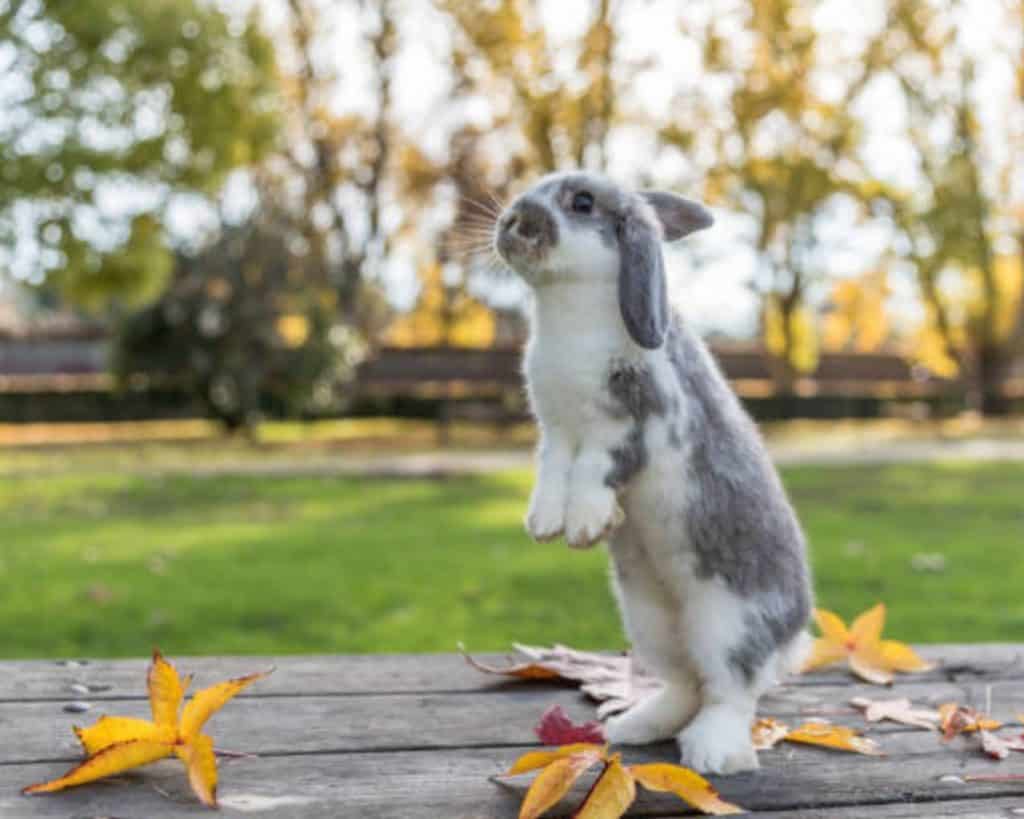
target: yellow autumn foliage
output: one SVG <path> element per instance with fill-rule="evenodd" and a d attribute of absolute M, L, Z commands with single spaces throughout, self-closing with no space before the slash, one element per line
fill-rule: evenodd
<path fill-rule="evenodd" d="M 495 336 L 495 316 L 488 307 L 460 289 L 445 287 L 441 264 L 431 263 L 422 268 L 420 274 L 422 287 L 418 301 L 414 309 L 396 319 L 386 331 L 385 338 L 387 344 L 403 347 L 432 346 L 451 346 L 477 348 L 486 348 L 493 344 Z"/>
<path fill-rule="evenodd" d="M 810 309 L 801 304 L 788 315 L 789 329 L 786 333 L 786 322 L 777 297 L 769 296 L 766 301 L 764 311 L 763 341 L 767 349 L 775 356 L 788 359 L 788 363 L 798 372 L 807 373 L 815 370 L 819 360 L 819 339 L 814 317 Z M 787 335 L 790 339 L 790 348 L 787 356 Z"/>
<path fill-rule="evenodd" d="M 860 352 L 871 352 L 879 349 L 890 335 L 890 326 L 886 311 L 886 300 L 889 295 L 885 270 L 871 273 L 859 279 L 843 279 L 833 286 L 831 297 L 831 311 L 825 316 L 822 326 L 822 348 L 831 351 L 851 349 Z"/>

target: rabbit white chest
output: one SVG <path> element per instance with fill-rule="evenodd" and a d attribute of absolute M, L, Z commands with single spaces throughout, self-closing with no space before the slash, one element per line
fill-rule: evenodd
<path fill-rule="evenodd" d="M 594 426 L 607 423 L 607 413 L 601 409 L 607 395 L 606 385 L 610 361 L 631 356 L 630 348 L 635 348 L 622 330 L 618 329 L 616 296 L 611 288 L 580 287 L 569 284 L 549 286 L 533 306 L 531 339 L 526 351 L 524 366 L 531 405 L 542 427 L 557 427 L 578 447 L 584 438 L 596 434 L 605 438 Z M 595 332 L 594 327 L 602 327 L 602 332 Z"/>

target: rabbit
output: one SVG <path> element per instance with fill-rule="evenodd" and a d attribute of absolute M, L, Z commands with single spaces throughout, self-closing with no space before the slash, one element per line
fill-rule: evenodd
<path fill-rule="evenodd" d="M 607 539 L 613 589 L 635 660 L 663 682 L 658 692 L 605 722 L 607 739 L 615 744 L 646 744 L 677 736 L 682 764 L 702 772 L 726 774 L 758 768 L 750 733 L 758 698 L 779 676 L 801 665 L 810 643 L 806 628 L 813 603 L 804 536 L 755 426 L 725 381 L 705 345 L 669 307 L 661 245 L 712 225 L 712 217 L 703 205 L 669 192 L 627 191 L 603 176 L 577 170 L 545 176 L 504 209 L 494 225 L 494 249 L 532 290 L 529 338 L 523 364 L 530 406 L 538 422 L 537 475 L 524 525 L 534 540 L 548 541 L 564 536 L 570 547 L 585 548 Z"/>

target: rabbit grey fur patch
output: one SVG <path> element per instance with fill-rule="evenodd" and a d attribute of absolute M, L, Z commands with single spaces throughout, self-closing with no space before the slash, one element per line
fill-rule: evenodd
<path fill-rule="evenodd" d="M 631 417 L 634 422 L 625 440 L 621 445 L 610 450 L 613 466 L 604 479 L 605 485 L 616 489 L 622 486 L 648 464 L 648 454 L 646 444 L 646 421 L 651 415 L 664 416 L 675 405 L 663 393 L 649 369 L 642 366 L 623 364 L 613 366 L 608 378 L 608 389 L 614 401 L 608 412 L 615 418 Z"/>
<path fill-rule="evenodd" d="M 763 611 L 756 614 L 748 613 L 744 619 L 745 630 L 741 641 L 730 650 L 728 660 L 731 666 L 742 675 L 748 684 L 752 682 L 767 660 L 778 647 L 787 643 L 806 626 L 810 611 L 810 603 L 808 599 L 802 606 L 797 600 L 795 605 L 783 605 L 781 612 Z"/>
<path fill-rule="evenodd" d="M 687 538 L 697 557 L 696 574 L 703 579 L 719 577 L 737 594 L 748 599 L 762 594 L 780 598 L 765 627 L 749 623 L 751 647 L 736 654 L 746 667 L 765 652 L 754 647 L 770 640 L 773 648 L 795 636 L 810 616 L 810 582 L 804 562 L 804 537 L 776 473 L 767 456 L 756 427 L 725 382 L 709 353 L 676 318 L 669 327 L 667 352 L 689 404 L 687 439 L 690 460 L 689 479 L 698 484 L 692 493 L 693 502 L 686 516 Z"/>

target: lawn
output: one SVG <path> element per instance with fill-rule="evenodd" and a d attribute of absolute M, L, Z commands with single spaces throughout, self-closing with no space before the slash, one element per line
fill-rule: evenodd
<path fill-rule="evenodd" d="M 0 657 L 140 655 L 157 645 L 171 654 L 426 651 L 452 651 L 460 641 L 472 650 L 501 649 L 516 641 L 606 647 L 622 645 L 601 549 L 572 553 L 561 543 L 533 545 L 520 528 L 531 476 L 525 472 L 436 480 L 162 475 L 105 471 L 101 461 L 90 461 L 87 469 L 24 471 L 0 479 Z M 790 468 L 783 474 L 812 542 L 819 604 L 848 617 L 881 599 L 889 604 L 892 635 L 915 641 L 1024 640 L 1024 502 L 1024 463 Z"/>

